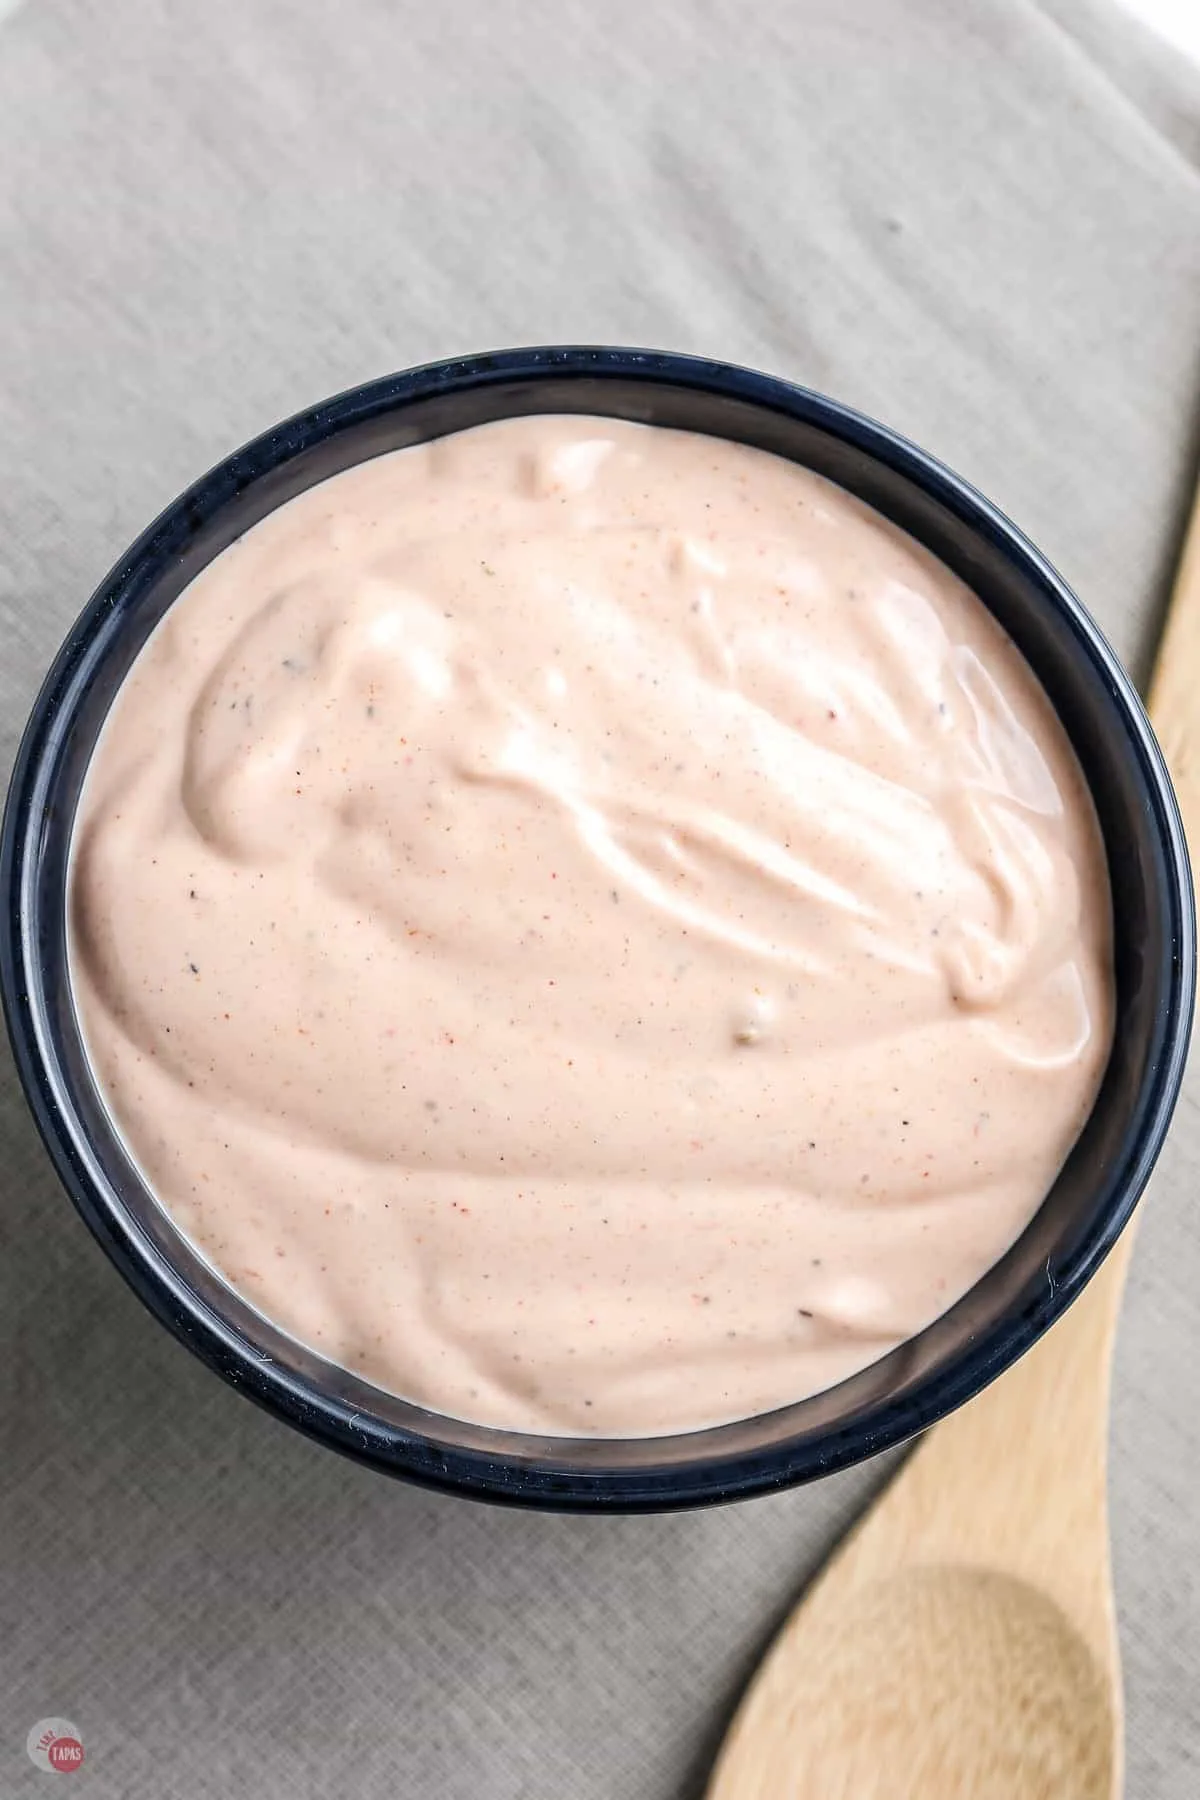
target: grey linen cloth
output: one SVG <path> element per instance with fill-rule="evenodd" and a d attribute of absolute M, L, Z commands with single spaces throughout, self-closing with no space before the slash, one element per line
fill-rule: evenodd
<path fill-rule="evenodd" d="M 457 351 L 534 341 L 626 341 L 728 356 L 819 386 L 906 431 L 982 486 L 1051 554 L 1139 674 L 1144 674 L 1189 493 L 1200 391 L 1200 90 L 1190 75 L 1100 1 L 745 0 L 341 0 L 329 7 L 272 0 L 5 0 L 0 21 L 0 758 L 6 773 L 29 701 L 61 635 L 111 560 L 173 492 L 238 442 L 309 400 L 391 368 Z M 65 1714 L 83 1734 L 80 1792 L 102 1799 L 430 1795 L 445 1800 L 682 1800 L 698 1794 L 729 1707 L 778 1620 L 885 1471 L 880 1466 L 746 1506 L 676 1517 L 586 1520 L 501 1513 L 403 1488 L 315 1448 L 246 1404 L 172 1342 L 125 1290 L 55 1187 L 4 1059 L 0 1095 L 0 1792 L 41 1791 L 24 1740 L 36 1719 Z M 1194 1800 L 1200 1762 L 1200 1427 L 1194 1359 L 1200 1352 L 1199 1090 L 1192 1083 L 1145 1211 L 1120 1344 L 1114 1416 L 1113 1525 L 1130 1709 L 1129 1794 Z"/>

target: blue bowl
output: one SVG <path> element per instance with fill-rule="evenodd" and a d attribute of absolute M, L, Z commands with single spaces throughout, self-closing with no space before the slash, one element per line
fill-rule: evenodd
<path fill-rule="evenodd" d="M 633 350 L 570 347 L 517 350 L 436 364 L 369 383 L 293 417 L 223 461 L 174 502 L 117 563 L 70 632 L 37 700 L 17 758 L 0 840 L 0 883 L 7 901 L 0 938 L 0 986 L 20 1079 L 57 1172 L 88 1226 L 141 1299 L 177 1337 L 234 1386 L 310 1436 L 382 1471 L 468 1496 L 554 1509 L 655 1510 L 731 1500 L 809 1480 L 855 1463 L 922 1430 L 972 1396 L 1030 1346 L 1079 1294 L 1126 1224 L 1157 1159 L 1179 1090 L 1194 1006 L 1194 900 L 1181 821 L 1162 758 L 1134 688 L 1088 614 L 1033 546 L 978 493 L 932 458 L 886 429 L 816 393 L 724 363 Z M 1111 872 L 1115 927 L 1116 1026 L 1113 1052 L 1093 1111 L 1058 1180 L 1018 1242 L 947 1314 L 874 1365 L 832 1389 L 774 1412 L 713 1429 L 650 1440 L 565 1440 L 487 1429 L 441 1416 L 385 1393 L 289 1339 L 233 1293 L 196 1253 L 155 1200 L 116 1135 L 89 1071 L 68 980 L 66 885 L 72 824 L 95 739 L 129 667 L 168 607 L 205 565 L 269 511 L 328 476 L 381 453 L 503 417 L 547 412 L 600 414 L 741 441 L 799 462 L 851 491 L 928 547 L 979 595 L 1036 670 L 1072 741 L 1095 799 Z"/>

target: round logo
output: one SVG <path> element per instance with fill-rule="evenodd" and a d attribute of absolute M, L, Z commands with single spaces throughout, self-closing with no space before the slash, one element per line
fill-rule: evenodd
<path fill-rule="evenodd" d="M 38 1721 L 30 1730 L 27 1737 L 27 1752 L 35 1767 L 54 1774 L 68 1774 L 80 1769 L 84 1760 L 83 1744 L 77 1727 L 69 1721 L 61 1718 L 49 1718 Z"/>

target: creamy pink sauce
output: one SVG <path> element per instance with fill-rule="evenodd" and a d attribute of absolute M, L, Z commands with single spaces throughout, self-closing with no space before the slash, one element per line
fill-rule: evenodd
<path fill-rule="evenodd" d="M 119 692 L 87 779 L 72 864 L 72 979 L 94 1071 L 123 1135 L 163 1205 L 223 1276 L 278 1326 L 383 1387 L 457 1417 L 554 1434 L 635 1435 L 697 1428 L 774 1407 L 834 1384 L 926 1325 L 1000 1257 L 1039 1206 L 1090 1110 L 1111 1043 L 1110 902 L 1103 846 L 1080 768 L 1036 678 L 975 596 L 914 542 L 844 492 L 786 461 L 719 440 L 591 418 L 534 417 L 493 425 L 370 461 L 292 500 L 220 556 L 173 605 Z"/>

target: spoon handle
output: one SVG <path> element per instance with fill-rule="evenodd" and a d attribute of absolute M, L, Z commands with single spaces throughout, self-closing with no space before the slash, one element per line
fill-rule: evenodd
<path fill-rule="evenodd" d="M 1173 779 L 1190 847 L 1200 846 L 1200 495 L 1198 491 L 1186 534 L 1150 687 L 1149 710 Z"/>

